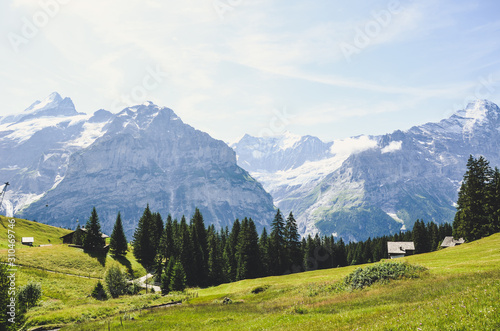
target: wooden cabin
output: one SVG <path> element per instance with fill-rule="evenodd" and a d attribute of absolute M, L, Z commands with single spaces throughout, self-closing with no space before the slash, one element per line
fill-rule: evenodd
<path fill-rule="evenodd" d="M 415 247 L 413 242 L 387 242 L 388 254 L 388 255 L 390 259 L 399 258 L 411 255 L 413 255 L 414 251 L 415 251 Z"/>

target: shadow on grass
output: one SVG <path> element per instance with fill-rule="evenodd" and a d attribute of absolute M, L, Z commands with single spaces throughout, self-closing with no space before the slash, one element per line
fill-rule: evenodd
<path fill-rule="evenodd" d="M 132 277 L 134 277 L 134 274 L 131 263 L 125 256 L 117 255 L 112 255 L 112 258 L 116 261 L 123 265 L 127 270 L 127 273 Z"/>
<path fill-rule="evenodd" d="M 86 253 L 91 257 L 97 259 L 101 266 L 105 267 L 106 261 L 107 251 L 83 251 Z"/>

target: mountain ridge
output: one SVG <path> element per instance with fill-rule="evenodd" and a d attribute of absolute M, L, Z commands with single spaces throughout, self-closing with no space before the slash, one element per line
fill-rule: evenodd
<path fill-rule="evenodd" d="M 272 197 L 244 170 L 237 165 L 235 152 L 223 142 L 184 123 L 171 109 L 147 102 L 141 105 L 128 107 L 116 114 L 103 110 L 98 110 L 92 115 L 79 115 L 67 116 L 56 110 L 51 112 L 51 117 L 44 114 L 39 117 L 0 125 L 0 146 L 2 155 L 18 155 L 18 159 L 4 157 L 0 169 L 1 178 L 9 178 L 11 182 L 5 204 L 12 214 L 54 225 L 75 228 L 78 219 L 82 223 L 90 214 L 91 208 L 95 205 L 102 220 L 104 230 L 110 232 L 116 215 L 120 210 L 129 239 L 145 207 L 149 203 L 152 210 L 160 212 L 165 217 L 170 213 L 174 217 L 191 217 L 196 206 L 201 210 L 207 223 L 220 227 L 228 226 L 237 218 L 252 217 L 259 228 L 267 225 L 274 212 Z M 50 95 L 56 105 L 60 105 L 63 99 Z"/>
<path fill-rule="evenodd" d="M 277 206 L 283 210 L 293 210 L 302 234 L 312 234 L 319 232 L 324 235 L 334 234 L 347 240 L 363 240 L 370 237 L 396 232 L 403 228 L 411 228 L 417 218 L 438 223 L 453 221 L 459 184 L 463 176 L 467 159 L 470 154 L 483 155 L 494 164 L 500 164 L 500 127 L 499 118 L 500 110 L 496 104 L 486 100 L 478 100 L 437 123 L 428 123 L 413 127 L 405 131 L 397 130 L 392 133 L 378 136 L 362 136 L 321 143 L 330 147 L 321 159 L 314 153 L 301 165 L 294 168 L 277 168 L 272 156 L 277 150 L 263 152 L 269 138 L 254 138 L 252 145 L 246 144 L 248 137 L 233 145 L 238 154 L 243 151 L 238 159 L 239 164 L 248 170 L 271 193 Z M 257 150 L 257 154 L 266 155 L 267 159 L 259 158 L 260 169 L 248 168 L 255 161 L 250 158 L 254 153 L 253 149 Z"/>

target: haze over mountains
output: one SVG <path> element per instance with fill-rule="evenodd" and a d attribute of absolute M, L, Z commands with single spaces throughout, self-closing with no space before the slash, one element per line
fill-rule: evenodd
<path fill-rule="evenodd" d="M 173 217 L 191 216 L 196 206 L 201 209 L 207 223 L 222 226 L 230 225 L 237 218 L 252 217 L 259 227 L 269 226 L 275 211 L 273 203 L 285 213 L 293 212 L 299 224 L 301 234 L 316 233 L 339 236 L 347 240 L 358 240 L 399 231 L 403 227 L 411 228 L 416 219 L 440 223 L 453 221 L 458 190 L 469 155 L 484 155 L 494 166 L 500 164 L 500 108 L 491 102 L 480 100 L 438 123 L 431 123 L 379 136 L 360 136 L 326 143 L 313 136 L 302 137 L 287 133 L 281 136 L 263 138 L 246 135 L 230 148 L 225 143 L 187 125 L 170 109 L 147 103 L 127 108 L 116 114 L 100 109 L 92 115 L 78 113 L 71 100 L 53 92 L 46 100 L 36 102 L 20 114 L 0 118 L 0 180 L 11 182 L 0 213 L 13 214 L 55 225 L 75 228 L 77 219 L 83 224 L 89 216 L 92 206 L 96 206 L 105 231 L 110 232 L 117 212 L 121 211 L 129 239 L 146 204 L 166 217 L 170 212 Z"/>

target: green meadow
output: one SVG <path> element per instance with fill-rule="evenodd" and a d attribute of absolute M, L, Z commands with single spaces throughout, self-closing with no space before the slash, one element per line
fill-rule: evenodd
<path fill-rule="evenodd" d="M 42 302 L 28 312 L 28 329 L 39 326 L 60 327 L 64 330 L 205 330 L 435 330 L 500 330 L 500 233 L 477 241 L 431 253 L 411 256 L 399 260 L 427 268 L 417 279 L 406 278 L 375 284 L 361 290 L 349 290 L 338 286 L 346 276 L 360 266 L 320 270 L 274 277 L 246 280 L 203 289 L 193 289 L 163 296 L 157 293 L 150 293 L 99 301 L 88 296 L 109 265 L 118 264 L 136 278 L 145 274 L 144 270 L 135 260 L 130 252 L 120 262 L 109 256 L 92 256 L 78 249 L 59 244 L 46 247 L 22 247 L 16 253 L 20 264 L 17 275 L 18 286 L 33 281 L 41 283 L 43 292 Z M 39 237 L 48 239 L 60 236 L 53 228 L 41 225 Z M 181 305 L 151 309 L 147 308 L 182 299 Z M 232 303 L 222 304 L 224 298 L 229 298 Z M 0 243 L 6 247 L 5 238 L 1 237 Z M 3 257 L 8 252 L 4 248 L 0 253 Z"/>

